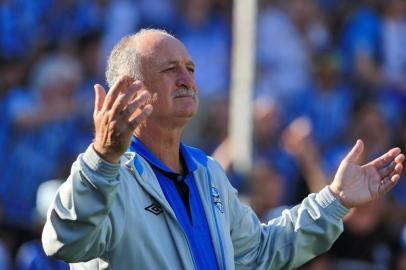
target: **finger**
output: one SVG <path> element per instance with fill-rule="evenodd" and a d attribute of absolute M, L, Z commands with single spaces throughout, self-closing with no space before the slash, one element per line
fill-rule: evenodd
<path fill-rule="evenodd" d="M 396 185 L 400 178 L 400 174 L 395 171 L 400 170 L 400 172 L 402 168 L 397 168 L 397 166 L 396 166 L 394 171 L 389 175 L 381 180 L 379 188 L 379 193 L 382 195 L 390 190 Z M 401 164 L 400 166 L 402 166 Z"/>
<path fill-rule="evenodd" d="M 389 182 L 393 183 L 394 186 L 398 181 L 400 179 L 400 175 L 398 174 L 396 174 L 392 176 L 390 180 L 392 180 Z"/>
<path fill-rule="evenodd" d="M 363 151 L 364 147 L 363 141 L 359 139 L 358 139 L 355 145 L 354 146 L 344 159 L 345 160 L 349 162 L 356 163 L 359 159 Z"/>
<path fill-rule="evenodd" d="M 384 178 L 393 172 L 397 163 L 393 160 L 393 161 L 388 164 L 390 165 L 387 165 L 387 166 L 380 169 L 378 171 L 379 174 L 381 179 Z"/>
<path fill-rule="evenodd" d="M 399 174 L 402 172 L 403 168 L 402 161 L 403 163 L 404 158 L 405 158 L 403 154 L 396 156 L 396 158 L 389 163 L 389 165 L 379 170 L 378 170 L 380 178 L 384 178 L 391 174 Z"/>
<path fill-rule="evenodd" d="M 150 100 L 151 96 L 149 92 L 147 91 L 143 91 L 129 104 L 127 105 L 126 110 L 128 110 L 129 115 L 131 115 L 139 108 L 144 105 Z"/>
<path fill-rule="evenodd" d="M 104 89 L 100 84 L 96 84 L 95 86 L 94 84 L 95 95 L 95 99 L 94 114 L 95 114 L 101 110 L 103 105 L 103 103 L 105 99 L 106 93 Z"/>
<path fill-rule="evenodd" d="M 153 110 L 153 106 L 150 104 L 148 104 L 144 106 L 139 114 L 131 119 L 129 122 L 129 125 L 132 131 L 133 131 L 143 122 L 144 122 L 147 117 L 151 114 Z"/>
<path fill-rule="evenodd" d="M 104 109 L 107 110 L 111 108 L 120 92 L 124 92 L 128 87 L 131 82 L 131 80 L 130 78 L 126 76 L 123 76 L 119 78 L 115 83 L 109 90 L 106 96 L 106 99 L 103 106 Z"/>
<path fill-rule="evenodd" d="M 398 154 L 400 155 L 396 156 L 395 161 L 397 163 L 403 163 L 405 159 L 405 155 L 403 154 Z"/>
<path fill-rule="evenodd" d="M 119 95 L 117 99 L 114 102 L 111 109 L 113 110 L 113 113 L 119 112 L 123 110 L 123 109 L 129 102 L 129 101 L 133 99 L 133 98 L 140 89 L 142 85 L 141 86 L 141 82 L 137 81 L 137 82 L 132 83 L 127 89 L 126 91 L 120 94 Z"/>
<path fill-rule="evenodd" d="M 382 168 L 388 165 L 388 163 L 392 161 L 396 156 L 400 154 L 401 151 L 400 148 L 396 147 L 391 149 L 387 152 L 381 156 L 377 158 L 369 163 L 370 164 L 374 166 L 378 169 Z"/>
<path fill-rule="evenodd" d="M 399 163 L 395 166 L 394 171 L 395 172 L 393 173 L 398 174 L 400 175 L 403 169 L 403 165 L 400 163 Z"/>
<path fill-rule="evenodd" d="M 382 195 L 390 191 L 396 184 L 400 178 L 400 175 L 396 174 L 393 174 L 393 175 L 386 177 L 381 181 L 379 188 L 379 194 Z"/>
<path fill-rule="evenodd" d="M 384 181 L 384 185 L 389 185 L 389 183 L 392 187 L 393 186 L 397 183 L 400 178 L 400 173 L 399 173 L 395 171 L 391 174 L 385 179 L 387 181 Z M 401 168 L 399 168 L 395 170 L 397 170 L 398 171 L 403 169 Z"/>

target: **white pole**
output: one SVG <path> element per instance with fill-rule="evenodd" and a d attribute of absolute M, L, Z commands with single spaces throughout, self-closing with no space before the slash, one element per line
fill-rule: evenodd
<path fill-rule="evenodd" d="M 234 0 L 233 7 L 233 37 L 232 56 L 231 79 L 230 106 L 229 131 L 230 143 L 230 153 L 234 168 L 241 174 L 246 175 L 250 170 L 252 166 L 252 100 L 254 84 L 255 68 L 255 49 L 257 0 Z"/>

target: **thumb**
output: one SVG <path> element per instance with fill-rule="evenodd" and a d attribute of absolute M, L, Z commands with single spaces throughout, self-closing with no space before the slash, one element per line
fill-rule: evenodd
<path fill-rule="evenodd" d="M 94 111 L 95 113 L 101 110 L 104 102 L 104 99 L 106 95 L 106 93 L 104 89 L 100 84 L 96 84 L 95 86 L 94 84 L 95 96 L 95 104 Z"/>
<path fill-rule="evenodd" d="M 349 153 L 347 155 L 345 158 L 345 160 L 349 162 L 356 163 L 360 157 L 363 152 L 364 146 L 364 144 L 362 140 L 358 139 L 356 143 Z"/>

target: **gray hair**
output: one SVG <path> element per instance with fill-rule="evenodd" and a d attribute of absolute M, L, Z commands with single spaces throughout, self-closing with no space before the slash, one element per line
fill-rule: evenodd
<path fill-rule="evenodd" d="M 111 88 L 118 79 L 122 76 L 128 76 L 135 80 L 142 80 L 140 55 L 137 50 L 136 41 L 142 36 L 146 34 L 153 33 L 158 33 L 164 35 L 168 37 L 175 38 L 175 37 L 164 30 L 158 29 L 140 29 L 137 33 L 123 37 L 113 48 L 109 57 L 108 60 L 106 72 L 106 79 L 109 87 Z"/>

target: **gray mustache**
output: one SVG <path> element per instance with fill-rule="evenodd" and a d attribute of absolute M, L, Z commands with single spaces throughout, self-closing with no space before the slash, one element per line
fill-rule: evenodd
<path fill-rule="evenodd" d="M 172 98 L 176 98 L 176 97 L 184 95 L 191 96 L 192 98 L 196 98 L 196 93 L 193 89 L 185 87 L 181 87 L 179 88 L 173 92 L 171 96 Z"/>

